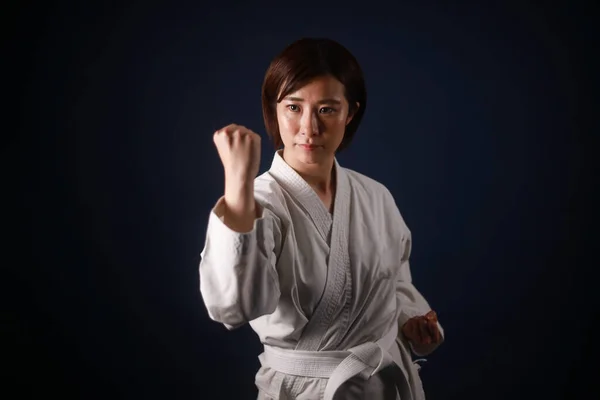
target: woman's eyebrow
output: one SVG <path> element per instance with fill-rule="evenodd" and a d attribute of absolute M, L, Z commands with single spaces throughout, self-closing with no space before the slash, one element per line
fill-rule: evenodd
<path fill-rule="evenodd" d="M 341 101 L 333 98 L 327 98 L 319 101 L 318 104 L 341 104 Z M 284 98 L 284 100 L 300 102 L 304 101 L 305 100 L 299 97 L 291 97 L 289 96 Z"/>

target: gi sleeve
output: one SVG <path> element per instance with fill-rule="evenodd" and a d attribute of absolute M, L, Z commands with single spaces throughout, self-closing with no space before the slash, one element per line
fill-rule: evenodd
<path fill-rule="evenodd" d="M 388 191 L 388 199 L 387 206 L 392 215 L 391 219 L 393 226 L 392 231 L 395 232 L 392 238 L 396 248 L 401 250 L 399 257 L 399 268 L 396 275 L 396 297 L 399 310 L 398 325 L 399 339 L 406 341 L 402 333 L 402 326 L 411 318 L 427 314 L 431 309 L 430 305 L 418 289 L 413 284 L 410 266 L 410 257 L 412 246 L 412 236 L 390 192 Z M 442 336 L 442 340 L 436 344 L 428 345 L 415 345 L 409 341 L 413 353 L 418 356 L 425 356 L 433 352 L 444 340 L 444 329 L 438 321 L 438 328 Z"/>
<path fill-rule="evenodd" d="M 257 218 L 251 231 L 246 233 L 239 233 L 232 230 L 223 222 L 224 197 L 222 197 L 210 213 L 204 248 L 201 254 L 201 261 L 199 267 L 200 291 L 210 318 L 225 325 L 230 330 L 237 328 L 252 320 L 275 311 L 280 295 L 280 291 L 276 266 L 276 248 L 281 241 L 281 224 L 279 218 L 269 209 L 257 203 Z"/>
<path fill-rule="evenodd" d="M 397 300 L 400 310 L 398 321 L 399 331 L 399 335 L 403 340 L 402 327 L 410 318 L 427 314 L 432 309 L 427 301 L 412 282 L 412 275 L 411 275 L 409 258 L 411 246 L 411 241 L 410 236 L 404 240 L 404 253 L 401 259 L 400 266 L 396 282 L 396 294 Z M 425 345 L 416 345 L 409 341 L 412 351 L 418 356 L 425 356 L 433 352 L 444 340 L 444 331 L 438 320 L 437 324 L 442 337 L 441 341 L 435 344 Z"/>

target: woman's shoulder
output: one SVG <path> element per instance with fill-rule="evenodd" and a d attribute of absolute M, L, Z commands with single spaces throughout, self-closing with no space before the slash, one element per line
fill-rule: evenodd
<path fill-rule="evenodd" d="M 255 195 L 266 198 L 271 199 L 283 198 L 282 188 L 272 175 L 267 171 L 260 175 L 255 178 L 254 183 L 254 189 Z"/>
<path fill-rule="evenodd" d="M 385 211 L 384 219 L 392 221 L 394 226 L 399 227 L 409 233 L 410 232 L 397 205 L 395 198 L 391 191 L 382 183 L 375 179 L 353 170 L 345 169 L 350 180 L 354 190 L 358 192 L 362 196 L 363 200 L 373 204 L 379 204 L 383 207 L 379 208 Z"/>
<path fill-rule="evenodd" d="M 391 194 L 387 187 L 382 183 L 373 178 L 361 173 L 351 169 L 345 168 L 344 169 L 348 177 L 353 188 L 355 188 L 367 194 L 373 195 L 377 197 L 386 197 L 391 195 Z"/>
<path fill-rule="evenodd" d="M 276 215 L 281 218 L 288 214 L 284 194 L 281 186 L 271 174 L 267 171 L 255 178 L 254 183 L 254 195 L 257 202 L 262 206 L 272 211 Z"/>

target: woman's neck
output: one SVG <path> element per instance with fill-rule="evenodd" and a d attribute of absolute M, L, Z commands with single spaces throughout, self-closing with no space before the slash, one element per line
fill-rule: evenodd
<path fill-rule="evenodd" d="M 334 192 L 335 186 L 335 169 L 333 165 L 326 167 L 322 170 L 318 169 L 306 171 L 297 171 L 298 173 L 307 183 L 310 186 L 320 195 L 328 195 Z"/>
<path fill-rule="evenodd" d="M 328 195 L 334 192 L 335 188 L 335 176 L 334 159 L 328 160 L 326 162 L 315 164 L 310 164 L 296 163 L 291 160 L 286 160 L 284 159 L 307 183 L 310 186 L 320 195 Z M 283 152 L 281 154 L 283 158 Z"/>

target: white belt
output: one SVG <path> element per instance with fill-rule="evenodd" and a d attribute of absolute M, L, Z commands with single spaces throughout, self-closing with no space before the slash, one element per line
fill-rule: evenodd
<path fill-rule="evenodd" d="M 376 342 L 367 342 L 344 351 L 307 351 L 283 349 L 265 345 L 264 360 L 269 367 L 281 373 L 292 375 L 317 378 L 329 378 L 324 393 L 324 400 L 332 400 L 335 393 L 340 386 L 354 376 L 359 375 L 366 379 L 376 374 L 394 362 L 388 350 L 394 345 L 398 332 L 397 324 L 393 324 L 392 328 L 383 338 Z"/>

